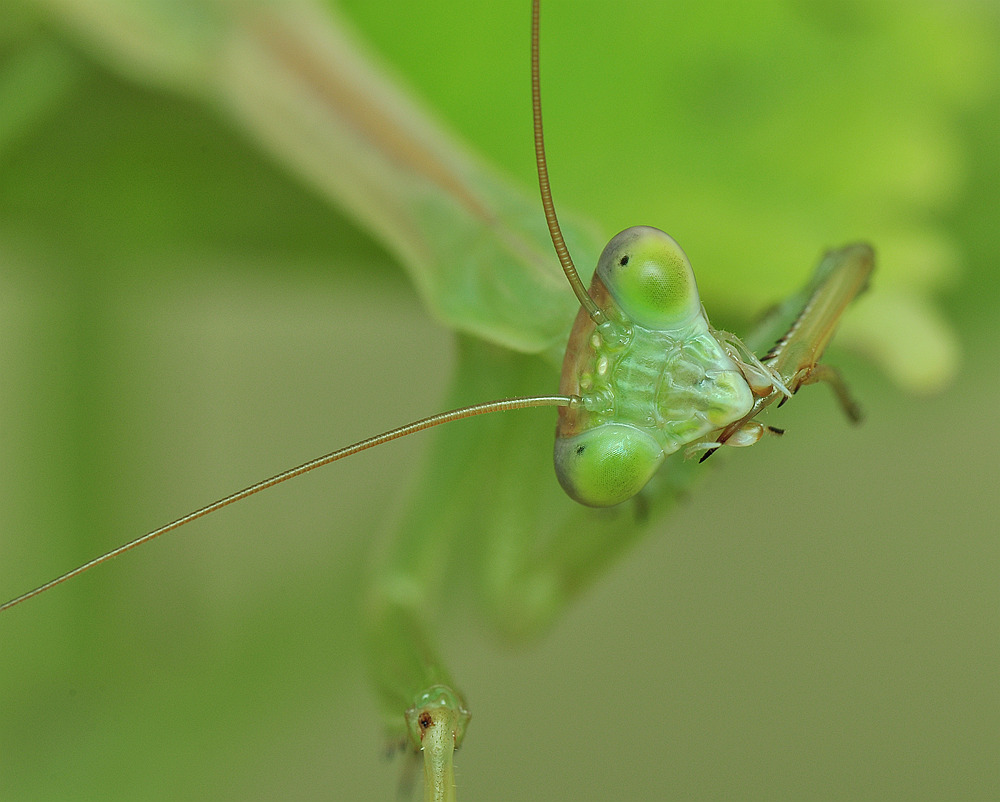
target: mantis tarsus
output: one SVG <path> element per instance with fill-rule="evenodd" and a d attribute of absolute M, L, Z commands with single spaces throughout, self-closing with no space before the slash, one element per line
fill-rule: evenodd
<path fill-rule="evenodd" d="M 793 326 L 789 337 L 763 366 L 737 345 L 732 338 L 711 335 L 718 345 L 719 353 L 727 360 L 725 368 L 714 362 L 709 372 L 717 370 L 727 374 L 727 381 L 743 377 L 747 388 L 740 403 L 728 410 L 724 422 L 679 441 L 673 450 L 689 447 L 700 448 L 708 454 L 718 444 L 730 439 L 748 445 L 764 432 L 751 420 L 767 405 L 794 392 L 800 384 L 819 379 L 831 379 L 839 390 L 843 388 L 828 372 L 814 369 L 815 362 L 832 333 L 834 324 L 848 302 L 864 287 L 871 265 L 869 252 L 861 245 L 829 256 L 810 291 L 806 293 L 806 312 Z M 428 773 L 427 785 L 433 798 L 448 798 L 451 751 L 460 736 L 465 720 L 461 702 L 447 686 L 451 683 L 433 667 L 429 682 L 405 708 L 415 746 L 427 737 L 434 741 L 434 757 L 424 760 Z M 270 480 L 149 534 L 4 605 L 4 610 L 131 547 L 274 483 Z M 407 620 L 408 610 L 382 609 L 386 626 L 373 628 L 381 633 L 412 632 L 420 623 Z M 582 399 L 563 394 L 525 403 L 488 405 L 471 411 L 499 411 L 514 406 L 539 405 L 582 406 Z M 625 497 L 614 493 L 594 499 L 585 489 L 576 493 L 595 504 L 619 503 Z M 684 311 L 684 320 L 701 313 L 697 296 L 685 295 L 684 299 L 696 308 Z M 600 310 L 591 310 L 597 318 L 594 322 L 597 327 L 605 324 Z M 350 449 L 329 457 L 325 461 L 347 456 L 355 450 Z M 435 714 L 442 709 L 454 716 L 443 721 Z M 392 433 L 391 437 L 406 435 L 420 426 Z M 434 419 L 433 423 L 464 416 L 464 411 L 454 416 Z M 391 657 L 377 661 L 382 668 L 393 662 Z M 630 486 L 627 496 L 635 495 L 642 487 Z M 279 481 L 303 471 L 294 471 L 275 478 Z M 323 463 L 323 459 L 303 467 L 308 470 Z M 613 262 L 624 265 L 624 257 L 618 256 Z M 368 447 L 383 441 L 362 443 L 361 447 Z M 394 646 L 390 644 L 380 647 L 389 652 Z M 795 351 L 805 343 L 806 353 Z M 596 408 L 589 410 L 603 415 L 603 409 Z M 619 335 L 609 333 L 605 339 L 610 340 Z M 590 332 L 584 332 L 583 341 L 591 337 Z M 543 170 L 544 161 L 539 160 L 539 170 Z M 402 665 L 402 671 L 409 671 L 411 667 Z M 713 440 L 707 434 L 719 434 Z M 582 300 L 587 295 L 578 290 Z M 568 554 L 567 564 L 574 561 Z M 599 362 L 604 356 L 594 357 Z"/>

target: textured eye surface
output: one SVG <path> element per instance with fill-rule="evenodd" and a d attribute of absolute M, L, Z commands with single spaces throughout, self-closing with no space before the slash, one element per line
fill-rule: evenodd
<path fill-rule="evenodd" d="M 638 226 L 623 230 L 608 243 L 598 262 L 597 272 L 626 315 L 636 323 L 649 329 L 668 330 L 682 326 L 701 312 L 701 305 L 693 270 L 685 253 L 672 237 L 654 227 Z"/>
<path fill-rule="evenodd" d="M 559 481 L 569 496 L 580 503 L 594 507 L 612 506 L 632 498 L 646 485 L 665 457 L 663 450 L 653 437 L 635 426 L 607 423 L 573 436 L 557 438 L 555 445 L 555 466 Z"/>

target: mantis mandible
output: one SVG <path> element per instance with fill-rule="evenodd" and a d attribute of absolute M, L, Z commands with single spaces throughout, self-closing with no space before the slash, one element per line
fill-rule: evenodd
<path fill-rule="evenodd" d="M 771 430 L 755 419 L 769 405 L 784 402 L 803 385 L 824 380 L 833 386 L 851 418 L 858 414 L 837 374 L 817 363 L 843 310 L 865 286 L 872 268 L 871 249 L 858 244 L 827 255 L 807 290 L 798 316 L 765 356 L 759 359 L 737 338 L 712 328 L 701 306 L 691 266 L 678 245 L 662 231 L 644 227 L 625 230 L 608 244 L 589 290 L 583 286 L 561 239 L 546 175 L 537 62 L 538 4 L 533 13 L 533 87 L 537 165 L 544 209 L 557 254 L 581 306 L 567 352 L 559 394 L 513 398 L 467 406 L 418 421 L 333 452 L 251 486 L 148 533 L 0 606 L 3 611 L 149 540 L 274 485 L 353 454 L 430 427 L 481 414 L 540 406 L 559 407 L 559 426 L 555 449 L 558 480 L 574 499 L 591 506 L 613 506 L 639 495 L 668 455 L 681 451 L 706 457 L 721 445 L 750 446 Z M 405 684 L 421 683 L 404 709 L 412 746 L 423 750 L 428 798 L 447 799 L 452 792 L 452 751 L 461 741 L 467 720 L 464 700 L 433 657 L 418 667 L 397 664 Z M 416 641 L 423 636 L 390 596 L 380 612 Z M 374 647 L 391 652 L 393 643 Z M 388 659 L 378 661 L 383 668 L 394 664 Z"/>

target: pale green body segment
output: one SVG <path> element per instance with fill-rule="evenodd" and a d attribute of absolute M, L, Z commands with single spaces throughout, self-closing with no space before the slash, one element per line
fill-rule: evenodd
<path fill-rule="evenodd" d="M 665 233 L 652 227 L 633 227 L 613 237 L 600 258 L 591 292 L 609 297 L 602 307 L 612 326 L 604 331 L 579 318 L 568 349 L 561 391 L 580 396 L 583 409 L 563 413 L 555 449 L 556 472 L 563 486 L 574 499 L 591 506 L 609 506 L 630 499 L 646 484 L 665 457 L 748 414 L 755 398 L 742 369 L 707 321 L 689 261 L 677 243 Z M 586 343 L 573 343 L 578 336 Z"/>

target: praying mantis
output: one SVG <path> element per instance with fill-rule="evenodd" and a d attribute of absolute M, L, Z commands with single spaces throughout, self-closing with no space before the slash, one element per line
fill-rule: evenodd
<path fill-rule="evenodd" d="M 813 290 L 821 289 L 825 292 L 834 286 L 844 288 L 844 303 L 864 286 L 867 268 L 863 267 L 867 262 L 867 255 L 863 252 L 858 252 L 847 260 L 855 259 L 852 264 L 856 263 L 862 266 L 857 272 L 852 281 L 841 284 L 841 279 L 846 275 L 842 269 L 842 264 L 845 257 L 851 255 L 842 253 L 839 257 L 835 257 L 833 267 L 829 268 L 829 274 L 821 274 Z M 762 406 L 779 400 L 773 391 L 776 386 L 774 383 L 768 384 L 769 381 L 779 381 L 785 384 L 784 377 L 778 377 L 777 379 L 769 378 L 767 370 L 754 373 L 756 388 L 752 390 L 751 408 L 739 407 L 743 411 L 730 421 L 726 425 L 740 423 L 753 423 L 750 419 L 760 411 L 757 407 L 758 403 Z M 603 552 L 598 550 L 588 553 L 575 554 L 571 551 L 561 547 L 565 544 L 560 543 L 560 547 L 554 550 L 557 557 L 566 556 L 570 562 L 575 559 L 579 561 L 578 570 L 573 572 L 573 581 L 582 585 L 586 584 L 586 578 L 594 574 L 606 560 Z M 507 625 L 511 632 L 516 634 L 520 631 L 530 631 L 543 626 L 545 622 L 537 620 L 537 614 L 528 609 L 519 616 L 510 615 Z M 432 767 L 431 776 L 439 779 L 431 780 L 430 785 L 439 780 L 441 776 L 447 772 L 447 767 L 443 765 L 448 761 L 448 738 L 446 734 L 443 739 L 439 738 L 439 744 L 444 754 L 439 764 L 427 763 Z M 828 320 L 805 340 L 811 343 L 819 343 L 819 351 L 825 344 L 825 339 L 832 330 L 832 325 Z M 739 350 L 729 353 L 725 343 L 721 343 L 722 353 L 728 354 L 727 358 L 731 360 L 737 357 L 748 360 L 751 358 L 744 352 Z M 557 613 L 561 606 L 561 602 L 548 605 L 541 605 L 540 609 L 544 610 L 544 619 Z M 685 463 L 678 466 L 668 466 L 676 469 L 682 477 L 694 470 L 693 466 Z M 453 451 L 449 460 L 452 464 L 445 470 L 454 474 L 456 462 L 461 467 L 461 459 L 456 456 L 457 451 Z M 631 529 L 633 521 L 627 517 L 624 521 L 619 519 L 618 523 L 605 526 L 606 529 L 612 529 L 616 526 Z M 398 576 L 395 576 L 388 570 L 383 580 L 386 585 L 400 584 Z M 807 304 L 807 300 L 813 293 L 808 291 L 791 306 L 803 306 Z M 417 725 L 421 727 L 421 712 L 418 708 L 409 718 L 416 721 Z M 730 436 L 734 436 L 739 432 L 742 437 L 751 429 L 744 429 L 740 426 L 733 430 Z M 447 440 L 437 447 L 443 450 L 448 450 L 454 444 Z M 782 389 L 780 396 L 784 398 L 794 389 L 787 386 Z M 467 359 L 471 358 L 482 359 L 484 354 L 474 351 L 472 356 L 466 355 Z M 440 497 L 428 492 L 425 496 L 436 503 Z M 551 588 L 535 588 L 538 593 L 552 592 Z M 539 376 L 533 375 L 525 379 L 519 379 L 519 381 L 535 381 Z M 540 429 L 551 428 L 551 421 L 546 423 L 539 424 Z M 407 703 L 406 710 L 420 707 L 412 702 Z M 410 531 L 414 533 L 411 537 L 416 538 L 418 534 L 417 527 L 411 527 Z M 430 699 L 430 703 L 440 702 L 443 697 L 439 696 Z M 504 361 L 502 357 L 497 360 L 499 364 L 498 371 L 502 370 Z M 836 279 L 835 285 L 824 283 L 830 280 L 830 274 Z M 698 437 L 681 445 L 685 446 L 695 444 Z M 655 506 L 656 500 L 651 500 L 643 503 L 649 506 Z M 668 476 L 661 480 L 668 483 L 676 480 Z M 439 477 L 428 481 L 431 483 L 450 480 L 443 480 Z M 462 702 L 449 703 L 462 708 Z M 435 682 L 426 690 L 430 690 L 440 683 Z M 747 362 L 748 370 L 757 366 Z M 375 660 L 376 663 L 384 666 L 387 662 Z M 708 443 L 717 441 L 707 441 L 702 444 L 708 446 L 705 450 L 709 450 Z M 385 594 L 375 594 L 380 598 L 385 598 Z M 436 736 L 441 736 L 437 730 L 432 730 Z M 372 629 L 377 631 L 381 628 L 373 625 Z M 660 490 L 665 495 L 669 495 L 668 491 Z M 378 607 L 378 599 L 372 604 Z M 452 747 L 456 737 L 452 735 Z M 793 342 L 799 343 L 798 339 L 793 338 Z M 429 540 L 423 535 L 418 535 L 424 539 Z M 614 546 L 617 550 L 623 546 Z M 503 584 L 501 578 L 497 584 Z M 795 377 L 795 370 L 790 376 Z M 676 451 L 683 450 L 679 447 Z M 829 297 L 825 293 L 824 298 Z M 538 369 L 537 374 L 542 373 Z M 792 315 L 793 320 L 796 315 Z M 443 797 L 446 792 L 442 792 Z"/>

